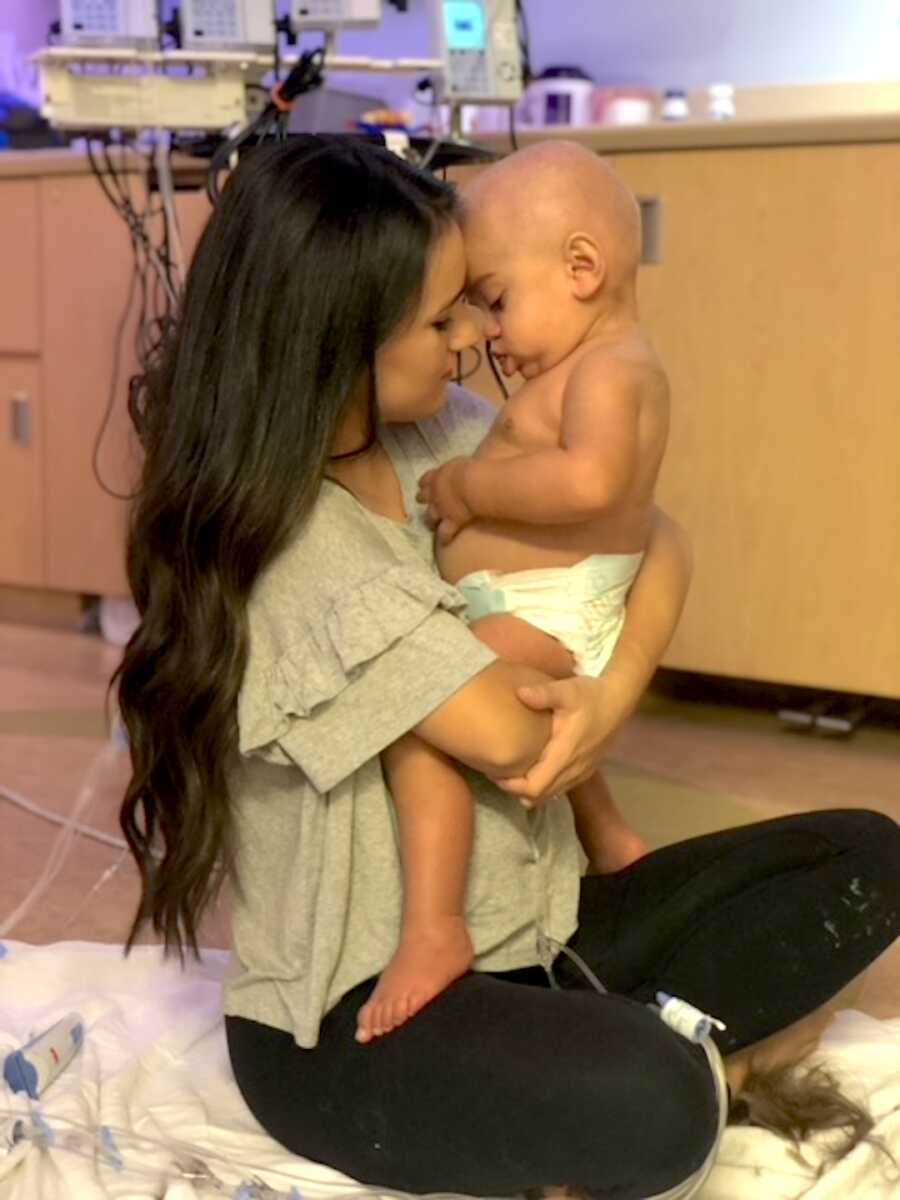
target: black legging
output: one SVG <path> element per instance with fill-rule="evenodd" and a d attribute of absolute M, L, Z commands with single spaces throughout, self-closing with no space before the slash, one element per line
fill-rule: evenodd
<path fill-rule="evenodd" d="M 717 1039 L 725 1054 L 754 1042 L 811 1012 L 843 987 L 891 944 L 900 930 L 900 825 L 877 812 L 840 810 L 777 819 L 686 841 L 654 852 L 618 874 L 583 880 L 578 931 L 570 944 L 613 994 L 600 997 L 561 957 L 554 972 L 564 990 L 550 990 L 539 967 L 502 976 L 474 973 L 460 979 L 400 1030 L 363 1047 L 354 1041 L 357 1011 L 373 989 L 373 979 L 355 988 L 325 1017 L 316 1049 L 300 1050 L 290 1035 L 241 1018 L 227 1018 L 228 1044 L 236 1080 L 252 1112 L 273 1137 L 300 1155 L 328 1164 L 363 1182 L 417 1192 L 446 1191 L 499 1196 L 553 1184 L 578 1184 L 595 1197 L 635 1200 L 673 1187 L 702 1165 L 714 1138 L 716 1111 L 711 1075 L 702 1051 L 670 1030 L 646 1004 L 659 989 L 681 997 L 728 1023 Z"/>

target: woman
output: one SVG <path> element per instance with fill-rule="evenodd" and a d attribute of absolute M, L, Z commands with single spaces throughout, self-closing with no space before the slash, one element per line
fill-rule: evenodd
<path fill-rule="evenodd" d="M 532 671 L 496 660 L 460 620 L 460 596 L 434 572 L 430 536 L 413 499 L 422 472 L 477 445 L 491 416 L 484 405 L 448 384 L 457 355 L 478 337 L 464 301 L 464 255 L 451 190 L 379 150 L 337 139 L 310 138 L 256 151 L 240 164 L 196 251 L 178 329 L 145 388 L 138 421 L 147 456 L 129 544 L 130 579 L 143 618 L 120 670 L 120 703 L 131 741 L 134 773 L 123 807 L 123 826 L 142 873 L 143 899 L 131 935 L 149 920 L 173 949 L 195 948 L 198 917 L 225 875 L 234 879 L 235 971 L 224 996 L 229 1049 L 238 1086 L 262 1125 L 288 1148 L 378 1186 L 501 1195 L 562 1184 L 625 1200 L 685 1185 L 707 1159 L 717 1131 L 716 1093 L 704 1054 L 646 1007 L 659 989 L 685 998 L 727 1023 L 717 1039 L 737 1083 L 752 1047 L 811 1013 L 884 950 L 896 934 L 900 853 L 897 826 L 875 813 L 826 813 L 780 820 L 668 847 L 616 875 L 582 881 L 570 808 L 553 795 L 592 771 L 608 736 L 631 711 L 671 636 L 687 581 L 680 535 L 660 515 L 612 664 L 602 678 L 548 682 Z M 469 767 L 477 805 L 466 914 L 476 965 L 400 1030 L 367 1046 L 354 1040 L 356 1016 L 395 946 L 402 904 L 397 839 L 378 754 L 409 730 Z M 568 942 L 614 994 L 598 997 L 569 966 L 553 965 L 560 991 L 547 987 L 548 945 Z M 526 810 L 520 795 L 547 802 Z"/>

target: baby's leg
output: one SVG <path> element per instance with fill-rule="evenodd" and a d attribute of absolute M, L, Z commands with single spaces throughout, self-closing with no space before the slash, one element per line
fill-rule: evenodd
<path fill-rule="evenodd" d="M 539 670 L 556 679 L 571 677 L 574 669 L 574 660 L 571 653 L 560 641 L 518 617 L 507 613 L 499 613 L 473 622 L 470 627 L 473 633 L 502 659 Z"/>
<path fill-rule="evenodd" d="M 638 833 L 629 825 L 616 804 L 603 775 L 598 771 L 582 784 L 577 785 L 568 792 L 574 815 L 577 834 L 588 859 L 588 874 L 611 874 L 626 867 L 647 853 L 648 847 Z"/>
<path fill-rule="evenodd" d="M 473 800 L 466 784 L 449 759 L 410 733 L 382 752 L 382 763 L 397 812 L 403 873 L 404 899 L 401 931 L 397 950 L 358 1016 L 357 1041 L 366 1042 L 403 1024 L 471 966 L 473 953 L 463 916 L 466 878 L 473 837 Z"/>
<path fill-rule="evenodd" d="M 579 838 L 589 861 L 589 873 L 608 874 L 624 868 L 647 852 L 646 843 L 628 824 L 616 805 L 602 774 L 598 771 L 589 779 L 569 792 Z M 504 659 L 533 667 L 555 678 L 565 678 L 573 673 L 574 663 L 571 653 L 555 638 L 511 614 L 496 614 L 472 623 L 472 632 Z"/>

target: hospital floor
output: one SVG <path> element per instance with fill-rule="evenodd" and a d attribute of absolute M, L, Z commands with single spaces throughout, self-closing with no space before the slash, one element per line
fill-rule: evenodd
<path fill-rule="evenodd" d="M 0 934 L 33 885 L 41 881 L 43 889 L 7 937 L 34 943 L 79 940 L 117 943 L 125 938 L 138 893 L 132 861 L 118 844 L 117 806 L 127 774 L 127 758 L 108 741 L 104 703 L 107 682 L 120 652 L 93 635 L 0 623 Z M 900 819 L 900 730 L 887 719 L 864 726 L 849 740 L 834 741 L 784 732 L 772 711 L 753 700 L 715 697 L 694 685 L 691 699 L 670 682 L 651 692 L 616 742 L 607 772 L 623 810 L 653 847 L 701 833 L 792 812 L 841 807 L 872 807 Z M 900 942 L 869 971 L 848 1002 L 878 1018 L 900 1016 Z M 69 815 L 78 803 L 81 832 L 58 864 L 52 856 L 61 829 L 46 816 Z M 227 922 L 221 910 L 205 923 L 200 944 L 225 946 Z"/>

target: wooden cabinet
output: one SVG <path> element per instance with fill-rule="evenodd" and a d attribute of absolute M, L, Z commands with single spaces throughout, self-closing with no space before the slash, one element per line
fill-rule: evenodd
<path fill-rule="evenodd" d="M 41 343 L 39 301 L 40 282 L 39 265 L 39 239 L 38 182 L 33 179 L 0 179 L 0 353 L 37 354 Z"/>
<path fill-rule="evenodd" d="M 127 379 L 134 371 L 134 310 L 121 335 L 116 369 L 117 328 L 129 295 L 131 253 L 128 232 L 91 176 L 44 177 L 39 184 L 42 237 L 44 377 L 48 399 L 45 494 L 46 586 L 56 589 L 107 594 L 127 594 L 122 554 L 127 520 L 127 503 L 105 493 L 94 472 L 94 447 L 108 406 L 110 417 L 96 463 L 105 486 L 117 493 L 128 494 L 136 477 L 138 458 L 131 441 L 126 410 Z"/>
<path fill-rule="evenodd" d="M 660 490 L 661 501 L 689 527 L 695 545 L 696 569 L 692 593 L 666 664 L 692 670 L 896 697 L 900 694 L 900 160 L 900 144 L 874 144 L 620 155 L 615 164 L 635 192 L 661 203 L 661 262 L 641 268 L 641 310 L 669 370 L 673 388 L 673 427 Z"/>
<path fill-rule="evenodd" d="M 44 580 L 43 479 L 43 415 L 41 405 L 40 368 L 35 360 L 0 356 L 0 505 L 0 578 L 15 580 L 23 585 L 41 585 Z"/>
<path fill-rule="evenodd" d="M 659 261 L 642 266 L 639 289 L 642 316 L 666 363 L 673 390 L 672 433 L 659 488 L 660 502 L 689 529 L 697 560 L 690 598 L 665 664 L 685 670 L 900 698 L 900 142 L 884 143 L 621 153 L 611 159 L 637 195 L 656 202 Z M 497 387 L 483 368 L 469 384 L 495 400 Z"/>
<path fill-rule="evenodd" d="M 6 439 L 0 454 L 0 502 L 17 520 L 4 523 L 0 539 L 0 583 L 108 595 L 128 594 L 123 552 L 129 505 L 109 492 L 127 495 L 137 478 L 139 454 L 127 415 L 127 384 L 136 367 L 134 346 L 138 304 L 124 318 L 131 291 L 133 260 L 128 231 L 88 170 L 86 160 L 65 151 L 0 158 L 0 384 L 4 385 L 2 419 L 11 429 L 8 396 L 27 389 L 33 394 L 30 447 Z M 193 245 L 209 210 L 205 195 L 198 191 L 176 196 L 186 244 Z M 42 386 L 43 409 L 38 404 L 38 380 Z M 14 411 L 21 427 L 21 404 Z M 132 178 L 136 197 L 139 179 Z"/>

